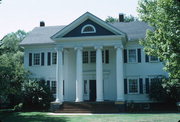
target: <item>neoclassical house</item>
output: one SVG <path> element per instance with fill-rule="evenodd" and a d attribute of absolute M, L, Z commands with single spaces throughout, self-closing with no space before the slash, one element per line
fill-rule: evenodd
<path fill-rule="evenodd" d="M 25 50 L 24 63 L 25 68 L 33 74 L 29 77 L 33 78 L 44 79 L 54 93 L 55 94 L 56 102 L 71 101 L 79 102 L 88 101 L 121 101 L 150 102 L 148 95 L 150 87 L 150 83 L 155 77 L 168 74 L 162 70 L 163 66 L 159 59 L 153 56 L 144 55 L 143 46 L 139 45 L 139 40 L 144 39 L 146 34 L 146 29 L 153 29 L 145 23 L 137 21 L 133 22 L 123 22 L 123 15 L 120 15 L 120 22 L 112 23 L 107 23 L 99 18 L 88 12 L 87 12 L 68 25 L 64 26 L 52 26 L 46 27 L 42 21 L 41 26 L 33 29 L 29 34 L 21 43 Z"/>

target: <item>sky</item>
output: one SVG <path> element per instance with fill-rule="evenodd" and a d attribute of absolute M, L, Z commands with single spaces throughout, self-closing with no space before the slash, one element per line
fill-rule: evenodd
<path fill-rule="evenodd" d="M 118 18 L 119 13 L 123 13 L 127 15 L 132 15 L 137 17 L 138 16 L 137 9 L 138 4 L 138 0 L 2 0 L 2 1 L 0 5 L 0 39 L 1 39 L 7 34 L 11 32 L 15 32 L 20 29 L 25 31 L 27 32 L 31 31 L 34 27 L 38 27 L 40 21 L 44 21 L 46 26 L 66 25 L 69 24 L 87 11 L 104 20 L 109 16 L 115 17 Z"/>

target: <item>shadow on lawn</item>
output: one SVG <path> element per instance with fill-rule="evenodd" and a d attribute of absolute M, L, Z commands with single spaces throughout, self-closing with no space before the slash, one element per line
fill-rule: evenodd
<path fill-rule="evenodd" d="M 27 114 L 27 116 L 25 111 L 23 114 L 18 112 L 14 112 L 12 113 L 3 113 L 3 115 L 0 115 L 0 122 L 32 122 L 36 121 L 37 122 L 67 122 L 68 120 L 69 119 L 65 117 L 55 116 L 51 116 L 44 114 Z"/>

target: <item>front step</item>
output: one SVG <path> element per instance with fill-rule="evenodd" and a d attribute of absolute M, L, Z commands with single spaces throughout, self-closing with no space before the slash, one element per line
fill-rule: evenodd
<path fill-rule="evenodd" d="M 60 113 L 118 113 L 119 111 L 118 106 L 113 102 L 64 102 L 60 107 L 60 109 L 53 112 Z"/>

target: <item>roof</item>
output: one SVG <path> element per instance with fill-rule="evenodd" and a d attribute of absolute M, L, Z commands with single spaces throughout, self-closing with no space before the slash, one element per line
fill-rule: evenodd
<path fill-rule="evenodd" d="M 67 26 L 48 26 L 46 27 L 37 27 L 32 30 L 29 34 L 21 43 L 21 45 L 41 44 L 54 43 L 54 42 L 51 38 L 53 35 L 62 30 L 62 29 Z M 121 31 L 127 34 L 129 41 L 132 41 L 145 38 L 147 28 L 148 29 L 153 29 L 144 22 L 136 21 L 134 22 L 122 22 L 112 23 L 111 25 Z"/>
<path fill-rule="evenodd" d="M 35 27 L 28 35 L 20 44 L 23 45 L 40 44 L 45 44 L 54 43 L 54 42 L 50 37 L 65 27 L 66 26 L 48 26 L 46 27 Z"/>
<path fill-rule="evenodd" d="M 114 23 L 111 25 L 118 29 L 127 34 L 128 40 L 128 41 L 132 41 L 142 39 L 144 39 L 146 35 L 146 30 L 148 29 L 152 30 L 152 26 L 151 28 L 147 23 L 139 21 L 136 21 L 132 22 L 120 22 Z"/>

